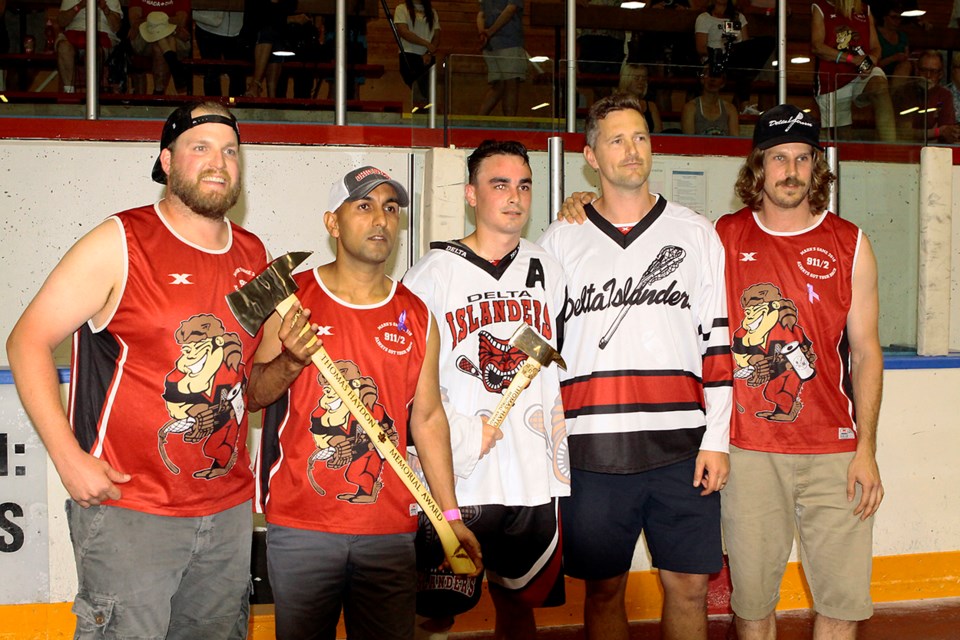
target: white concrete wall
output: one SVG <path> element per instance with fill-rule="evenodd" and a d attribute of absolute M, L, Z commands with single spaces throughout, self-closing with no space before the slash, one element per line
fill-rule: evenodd
<path fill-rule="evenodd" d="M 0 336 L 4 341 L 19 313 L 72 242 L 114 211 L 156 200 L 162 189 L 147 178 L 156 154 L 156 144 L 69 143 L 50 141 L 0 141 L 0 290 Z M 952 489 L 960 483 L 960 467 L 953 461 L 960 444 L 955 409 L 946 402 L 960 385 L 960 369 L 888 371 L 880 428 L 879 457 L 888 497 L 877 519 L 876 550 L 877 555 L 960 550 L 960 515 Z M 330 183 L 348 169 L 365 164 L 377 165 L 413 188 L 416 203 L 421 201 L 426 150 L 247 145 L 244 149 L 245 193 L 232 217 L 262 237 L 274 254 L 310 248 L 316 251 L 311 265 L 331 259 L 333 251 L 320 222 Z M 915 344 L 917 252 L 917 167 L 862 163 L 842 165 L 841 213 L 864 227 L 872 238 L 880 261 L 882 318 L 881 331 L 884 343 Z M 671 199 L 703 203 L 702 208 L 711 219 L 739 206 L 731 190 L 741 160 L 734 158 L 656 157 L 651 186 Z M 49 541 L 49 602 L 71 600 L 75 589 L 73 562 L 61 505 L 66 496 L 51 465 L 46 470 Z M 547 209 L 547 154 L 535 153 L 532 157 L 536 198 L 528 236 L 536 238 L 553 217 Z M 596 177 L 577 152 L 566 154 L 566 192 L 595 188 Z M 409 254 L 406 227 L 390 270 L 397 277 L 405 270 Z M 645 548 L 641 543 L 635 557 L 635 570 L 650 568 Z M 8 398 L 0 416 L 23 415 L 18 403 Z M 8 478 L 0 478 L 0 503 L 9 487 Z M 954 166 L 954 201 L 960 184 L 960 170 Z M 951 335 L 956 346 L 960 323 L 954 322 Z M 10 559 L 0 552 L 0 575 Z M 60 351 L 60 363 L 67 363 L 66 350 Z M 0 365 L 6 364 L 6 354 L 0 354 Z M 473 227 L 468 214 L 465 228 Z"/>
<path fill-rule="evenodd" d="M 102 143 L 4 140 L 0 142 L 0 261 L 0 337 L 5 337 L 54 264 L 79 236 L 113 212 L 159 199 L 163 188 L 147 178 L 156 155 L 156 143 Z M 331 182 L 351 168 L 367 164 L 377 165 L 412 188 L 415 201 L 420 203 L 426 149 L 401 149 L 310 147 L 287 145 L 245 145 L 243 152 L 245 191 L 231 217 L 261 236 L 275 256 L 290 250 L 316 250 L 310 266 L 332 258 L 332 247 L 321 224 Z M 866 163 L 842 163 L 841 215 L 861 225 L 874 243 L 880 266 L 882 344 L 916 345 L 918 168 L 914 166 Z M 741 162 L 739 158 L 656 156 L 651 186 L 669 198 L 700 207 L 711 220 L 740 206 L 731 189 Z M 526 236 L 536 239 L 553 217 L 548 209 L 548 164 L 546 152 L 531 154 L 535 186 L 534 208 Z M 566 153 L 566 193 L 581 189 L 596 189 L 596 176 L 577 151 Z M 403 275 L 409 256 L 406 227 L 390 268 L 394 275 Z M 59 361 L 67 362 L 66 351 L 61 349 Z M 6 353 L 0 353 L 0 366 L 6 365 Z M 471 215 L 467 215 L 467 231 L 472 228 Z M 960 178 L 953 179 L 956 191 Z"/>

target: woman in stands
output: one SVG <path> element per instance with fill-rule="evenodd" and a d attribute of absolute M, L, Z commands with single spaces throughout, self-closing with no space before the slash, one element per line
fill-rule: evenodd
<path fill-rule="evenodd" d="M 645 98 L 648 91 L 649 71 L 645 65 L 636 63 L 626 63 L 621 66 L 619 86 L 619 91 L 635 95 L 642 109 L 642 113 L 647 123 L 649 131 L 653 133 L 660 133 L 663 129 L 662 121 L 656 103 Z"/>
<path fill-rule="evenodd" d="M 431 0 L 405 0 L 397 6 L 393 19 L 404 49 L 400 52 L 400 69 L 404 82 L 413 89 L 413 103 L 415 107 L 422 108 L 427 104 L 429 92 L 429 69 L 434 64 L 440 36 L 439 14 L 433 9 Z"/>

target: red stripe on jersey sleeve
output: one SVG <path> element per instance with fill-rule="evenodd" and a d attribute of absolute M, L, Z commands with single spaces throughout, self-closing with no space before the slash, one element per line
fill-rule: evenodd
<path fill-rule="evenodd" d="M 728 352 L 720 354 L 709 354 L 703 358 L 703 381 L 704 385 L 715 385 L 719 383 L 727 383 L 732 384 L 732 377 L 733 363 L 731 354 Z"/>

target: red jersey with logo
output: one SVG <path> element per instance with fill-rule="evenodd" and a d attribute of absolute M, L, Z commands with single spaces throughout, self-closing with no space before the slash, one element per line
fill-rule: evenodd
<path fill-rule="evenodd" d="M 822 13 L 825 35 L 823 44 L 841 51 L 848 51 L 854 55 L 869 55 L 871 46 L 869 22 L 869 10 L 864 2 L 864 11 L 860 13 L 855 12 L 848 18 L 839 13 L 834 5 L 824 0 L 813 0 L 811 11 Z M 845 61 L 838 62 L 816 58 L 816 96 L 833 92 L 855 80 L 858 75 L 856 66 Z"/>
<path fill-rule="evenodd" d="M 415 499 L 391 467 L 374 448 L 368 437 L 315 367 L 305 369 L 284 396 L 266 410 L 258 467 L 258 501 L 270 524 L 342 534 L 393 534 L 417 530 Z M 311 321 L 321 325 L 321 336 L 327 353 L 394 444 L 403 453 L 408 445 L 408 416 L 422 368 L 431 318 L 425 304 L 403 285 L 396 282 L 389 296 L 379 304 L 359 306 L 347 303 L 328 291 L 314 270 L 295 275 L 300 301 L 313 312 Z"/>
<path fill-rule="evenodd" d="M 748 207 L 720 218 L 715 225 L 726 250 L 728 307 L 732 332 L 731 348 L 734 358 L 734 408 L 730 444 L 746 449 L 779 453 L 807 454 L 848 452 L 856 449 L 856 438 L 846 325 L 851 303 L 854 266 L 862 235 L 859 227 L 828 212 L 820 215 L 813 226 L 800 232 L 784 233 L 767 230 Z"/>
<path fill-rule="evenodd" d="M 210 251 L 189 243 L 168 226 L 155 205 L 119 213 L 111 218 L 121 227 L 124 241 L 125 277 L 117 309 L 102 328 L 87 322 L 74 335 L 69 415 L 77 438 L 83 449 L 133 478 L 122 486 L 122 499 L 105 503 L 157 515 L 207 516 L 252 498 L 250 466 L 246 445 L 245 391 L 250 369 L 261 336 L 250 337 L 235 320 L 223 297 L 266 268 L 267 254 L 259 239 L 228 221 L 229 239 L 223 250 Z"/>

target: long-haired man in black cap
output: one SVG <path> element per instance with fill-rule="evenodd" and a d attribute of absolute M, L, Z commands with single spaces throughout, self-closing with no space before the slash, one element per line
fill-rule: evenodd
<path fill-rule="evenodd" d="M 728 302 L 734 360 L 734 397 L 737 407 L 731 426 L 731 475 L 722 495 L 722 522 L 733 584 L 731 605 L 736 615 L 739 637 L 745 640 L 776 638 L 775 612 L 781 580 L 798 530 L 801 558 L 816 612 L 813 638 L 854 639 L 858 621 L 872 616 L 870 589 L 873 517 L 884 496 L 875 455 L 883 368 L 878 332 L 877 268 L 871 245 L 859 227 L 826 210 L 833 174 L 829 171 L 819 140 L 819 123 L 792 105 L 781 105 L 762 114 L 754 133 L 754 147 L 740 171 L 735 190 L 746 207 L 717 221 L 717 230 L 726 249 Z"/>
<path fill-rule="evenodd" d="M 114 214 L 79 240 L 58 263 L 7 339 L 9 360 L 21 399 L 71 497 L 66 506 L 80 584 L 73 609 L 77 617 L 76 637 L 243 638 L 247 632 L 252 483 L 246 446 L 245 394 L 258 341 L 239 328 L 223 296 L 266 267 L 267 257 L 262 241 L 224 218 L 240 193 L 239 132 L 235 118 L 219 104 L 199 104 L 176 109 L 165 124 L 153 179 L 168 186 L 160 202 Z M 74 334 L 69 411 L 63 410 L 52 352 L 69 335 Z"/>
<path fill-rule="evenodd" d="M 287 319 L 274 314 L 264 326 L 265 338 L 257 356 L 257 374 L 249 393 L 251 409 L 267 405 L 258 468 L 258 501 L 267 518 L 267 560 L 275 603 L 277 637 L 286 640 L 333 640 L 342 611 L 349 639 L 410 640 L 414 633 L 417 576 L 414 543 L 418 522 L 416 500 L 326 379 L 302 360 L 287 356 Z M 425 303 L 402 284 L 385 275 L 385 266 L 395 246 L 403 207 L 410 203 L 405 187 L 378 168 L 366 166 L 348 172 L 333 184 L 323 223 L 336 244 L 336 260 L 295 275 L 299 298 L 311 313 L 311 327 L 345 379 L 399 451 L 414 443 L 430 490 L 458 538 L 481 571 L 480 545 L 460 517 L 454 488 L 449 428 L 439 392 L 439 329 Z"/>

